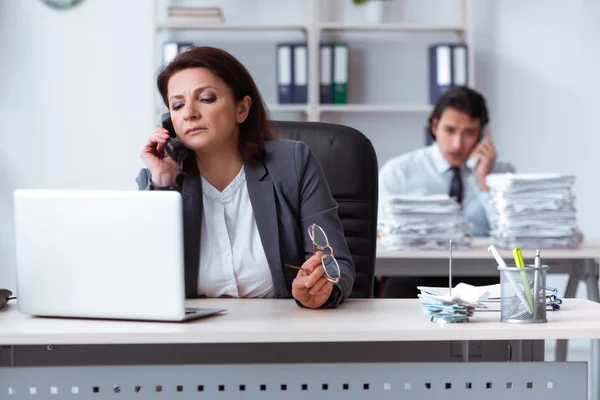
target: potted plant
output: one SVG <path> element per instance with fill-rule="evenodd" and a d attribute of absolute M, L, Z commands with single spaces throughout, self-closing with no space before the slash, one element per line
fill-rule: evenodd
<path fill-rule="evenodd" d="M 387 13 L 386 6 L 392 0 L 353 0 L 353 4 L 363 7 L 365 10 L 365 15 L 368 23 L 379 24 L 384 22 L 384 17 Z"/>

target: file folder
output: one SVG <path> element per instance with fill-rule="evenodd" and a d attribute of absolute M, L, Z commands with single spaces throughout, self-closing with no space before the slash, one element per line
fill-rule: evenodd
<path fill-rule="evenodd" d="M 292 82 L 292 62 L 293 56 L 292 49 L 292 45 L 288 44 L 279 44 L 277 47 L 277 78 L 278 102 L 281 104 L 288 104 L 293 103 Z"/>
<path fill-rule="evenodd" d="M 334 55 L 333 60 L 334 60 L 333 65 L 334 72 L 333 77 L 333 100 L 334 104 L 347 104 L 348 68 L 349 56 L 347 43 L 335 43 L 333 51 Z"/>
<path fill-rule="evenodd" d="M 451 45 L 447 44 L 438 44 L 429 47 L 429 67 L 430 101 L 431 104 L 435 104 L 439 96 L 452 85 L 452 76 Z"/>
<path fill-rule="evenodd" d="M 320 104 L 329 104 L 333 103 L 333 83 L 332 85 L 333 77 L 333 45 L 324 43 L 320 47 Z"/>
<path fill-rule="evenodd" d="M 467 48 L 465 44 L 457 44 L 452 46 L 452 86 L 466 86 L 468 83 L 468 61 Z"/>
<path fill-rule="evenodd" d="M 163 44 L 163 63 L 166 64 L 170 63 L 177 55 L 188 49 L 193 46 L 193 43 L 186 42 L 170 41 L 165 41 Z"/>
<path fill-rule="evenodd" d="M 293 65 L 292 72 L 293 90 L 292 99 L 293 103 L 303 104 L 307 104 L 308 66 L 308 61 L 307 44 L 297 44 L 293 46 L 293 52 L 292 61 Z"/>

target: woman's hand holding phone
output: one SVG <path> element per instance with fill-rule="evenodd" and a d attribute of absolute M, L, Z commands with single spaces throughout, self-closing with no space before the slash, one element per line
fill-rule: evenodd
<path fill-rule="evenodd" d="M 180 173 L 175 161 L 165 153 L 164 149 L 165 145 L 170 138 L 168 130 L 158 126 L 151 134 L 141 153 L 141 158 L 152 174 L 152 184 L 159 186 L 175 186 L 175 178 Z"/>

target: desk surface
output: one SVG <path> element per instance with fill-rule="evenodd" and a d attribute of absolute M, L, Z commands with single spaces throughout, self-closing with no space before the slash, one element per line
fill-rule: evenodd
<path fill-rule="evenodd" d="M 470 322 L 441 326 L 430 321 L 422 311 L 417 299 L 351 299 L 335 310 L 312 310 L 299 308 L 292 300 L 236 299 L 204 299 L 189 301 L 188 307 L 223 307 L 228 309 L 227 314 L 183 323 L 142 322 L 47 318 L 32 317 L 19 314 L 15 303 L 0 311 L 0 345 L 94 344 L 213 343 L 335 342 L 486 340 L 600 338 L 600 304 L 582 299 L 566 299 L 560 312 L 548 312 L 548 323 L 518 325 L 499 322 L 500 312 L 477 312 Z"/>
<path fill-rule="evenodd" d="M 545 249 L 541 250 L 542 260 L 551 260 L 600 259 L 600 240 L 592 240 L 585 240 L 580 247 L 575 249 Z M 391 251 L 378 249 L 377 254 L 377 259 L 447 259 L 449 256 L 449 250 L 417 250 Z M 472 248 L 469 250 L 453 250 L 453 258 L 458 259 L 488 259 L 493 260 L 492 254 L 486 250 L 491 243 L 489 238 L 483 238 L 479 237 L 472 240 Z M 502 256 L 508 264 L 513 258 L 511 250 L 502 249 L 498 249 L 501 256 Z M 534 250 L 523 250 L 524 256 L 533 259 L 534 255 Z"/>

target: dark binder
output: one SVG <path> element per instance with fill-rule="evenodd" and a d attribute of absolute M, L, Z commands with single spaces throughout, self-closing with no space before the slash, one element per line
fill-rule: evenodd
<path fill-rule="evenodd" d="M 430 93 L 429 98 L 430 104 L 435 104 L 440 95 L 452 85 L 452 72 L 451 68 L 452 62 L 452 50 L 450 44 L 437 44 L 429 47 L 429 85 Z"/>
<path fill-rule="evenodd" d="M 293 46 L 288 43 L 281 43 L 277 45 L 277 80 L 278 100 L 279 104 L 288 104 L 293 103 Z"/>
<path fill-rule="evenodd" d="M 306 43 L 293 44 L 292 59 L 292 71 L 293 93 L 292 95 L 293 103 L 300 104 L 306 104 L 308 100 L 307 92 L 308 90 L 308 51 Z"/>
<path fill-rule="evenodd" d="M 329 43 L 322 43 L 320 46 L 320 104 L 333 104 L 333 45 Z"/>

